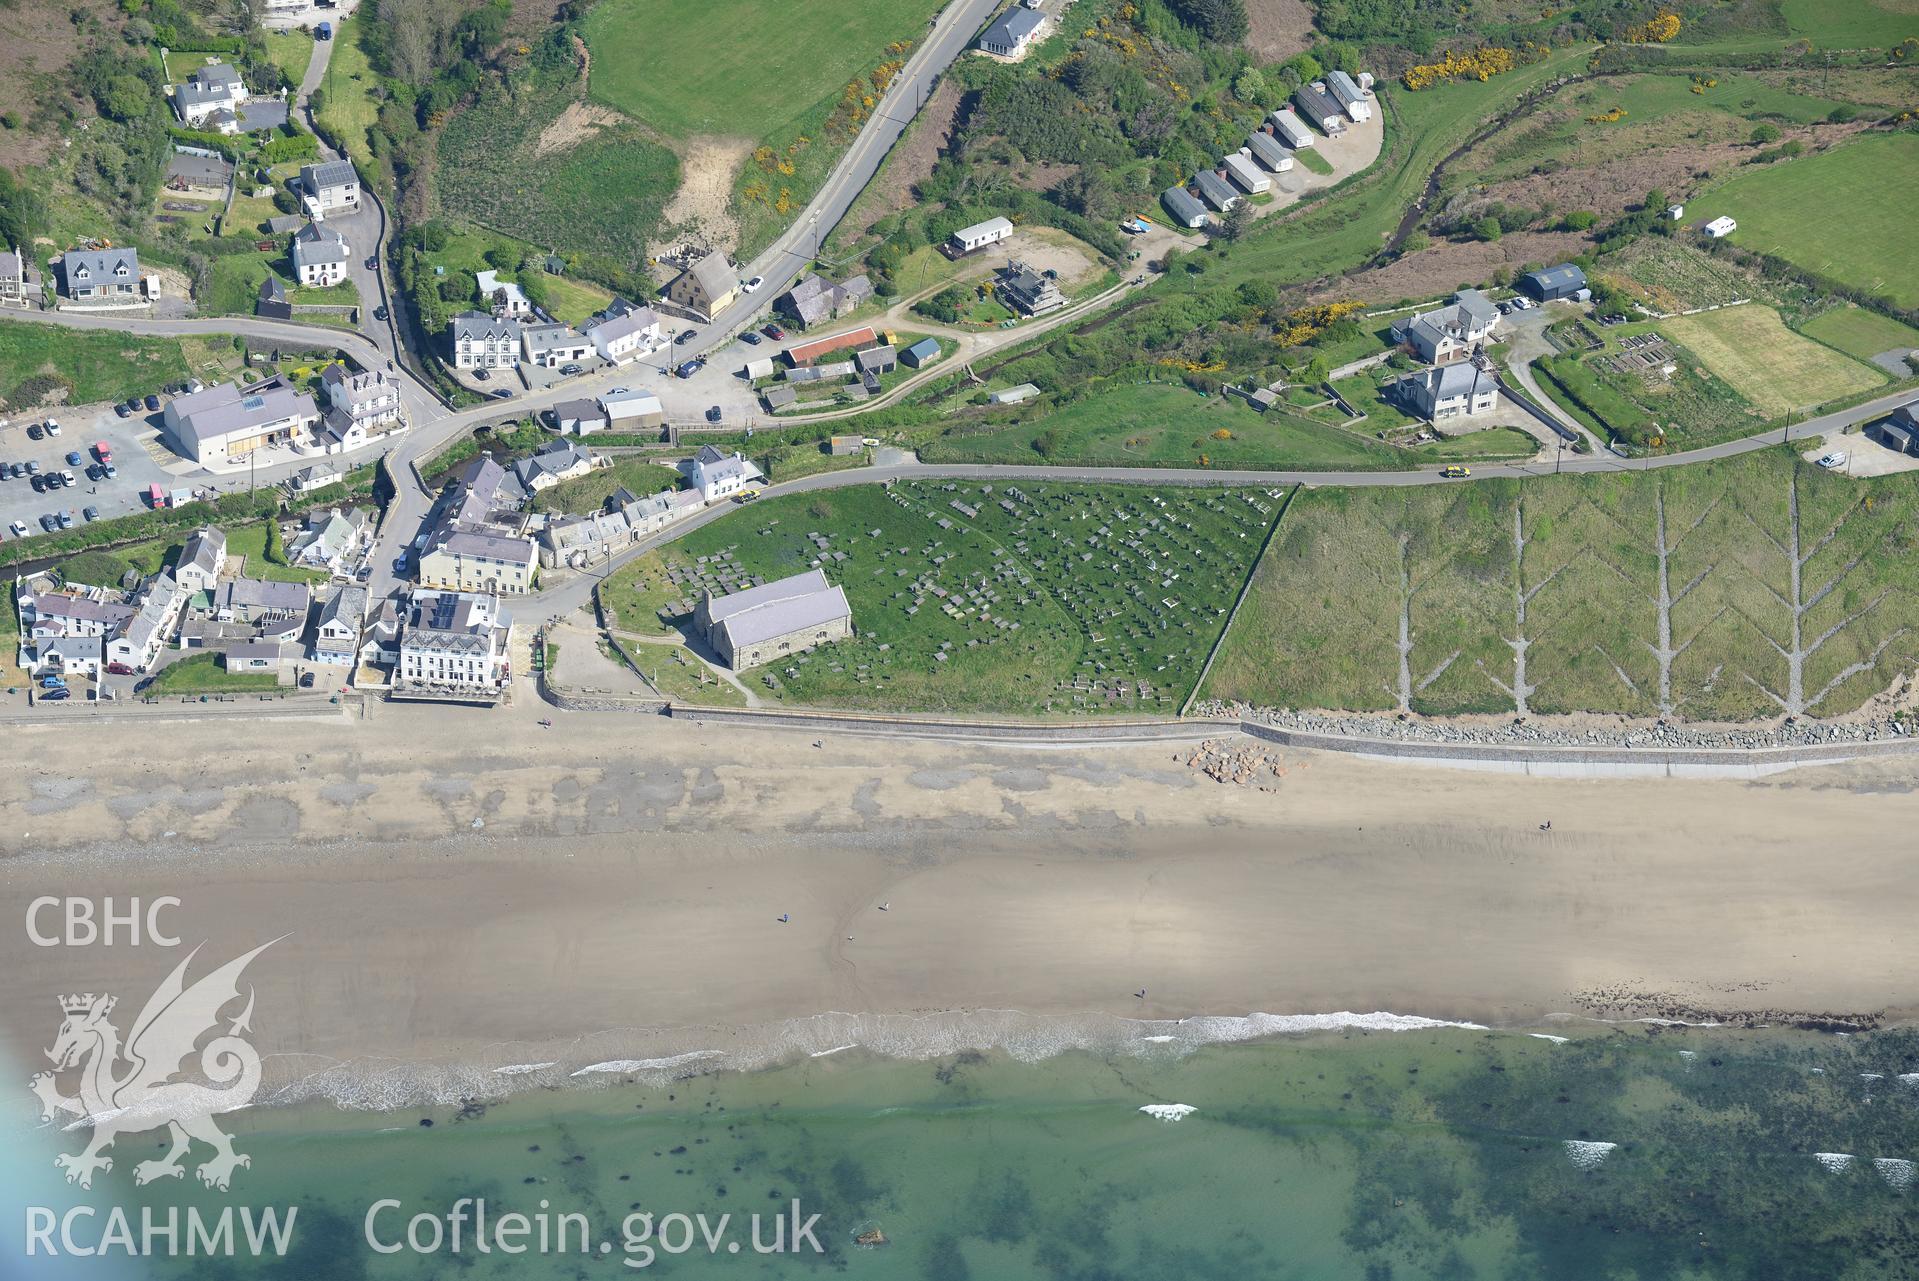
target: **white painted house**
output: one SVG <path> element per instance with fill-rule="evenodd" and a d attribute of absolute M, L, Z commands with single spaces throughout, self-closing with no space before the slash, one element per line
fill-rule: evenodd
<path fill-rule="evenodd" d="M 638 307 L 623 314 L 600 320 L 590 325 L 585 334 L 601 358 L 616 364 L 639 358 L 658 348 L 664 341 L 663 327 L 658 313 L 648 307 Z"/>
<path fill-rule="evenodd" d="M 451 348 L 455 367 L 464 370 L 514 369 L 519 365 L 522 351 L 521 326 L 516 320 L 496 318 L 486 313 L 466 312 L 455 315 L 450 323 Z"/>
<path fill-rule="evenodd" d="M 316 222 L 309 222 L 292 237 L 289 253 L 290 261 L 299 284 L 310 287 L 329 287 L 343 283 L 347 279 L 351 250 L 343 235 L 336 230 Z"/>
<path fill-rule="evenodd" d="M 738 452 L 728 454 L 712 446 L 702 446 L 686 466 L 689 481 L 707 503 L 729 498 L 764 476 L 757 466 Z"/>

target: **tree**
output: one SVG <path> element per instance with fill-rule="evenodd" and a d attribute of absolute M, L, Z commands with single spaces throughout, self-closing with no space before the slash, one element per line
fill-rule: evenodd
<path fill-rule="evenodd" d="M 1226 242 L 1234 242 L 1242 238 L 1251 227 L 1254 215 L 1253 207 L 1243 199 L 1234 203 L 1230 209 L 1225 212 L 1220 221 L 1220 235 Z"/>
<path fill-rule="evenodd" d="M 1492 216 L 1487 216 L 1474 223 L 1472 227 L 1472 232 L 1477 239 L 1487 242 L 1497 241 L 1503 234 L 1499 219 Z"/>
<path fill-rule="evenodd" d="M 1764 146 L 1777 141 L 1781 136 L 1780 130 L 1775 126 L 1769 123 L 1761 123 L 1751 132 L 1751 143 L 1756 146 Z"/>
<path fill-rule="evenodd" d="M 1240 72 L 1233 82 L 1233 95 L 1243 102 L 1261 104 L 1265 101 L 1268 89 L 1264 76 L 1257 68 L 1247 67 Z"/>
<path fill-rule="evenodd" d="M 1568 212 L 1561 220 L 1561 228 L 1568 231 L 1578 231 L 1582 232 L 1590 229 L 1596 223 L 1596 216 L 1593 212 L 1585 210 L 1574 210 Z"/>
<path fill-rule="evenodd" d="M 1171 0 L 1170 6 L 1183 23 L 1197 31 L 1207 39 L 1222 43 L 1230 43 L 1243 39 L 1249 32 L 1249 23 L 1243 0 Z"/>

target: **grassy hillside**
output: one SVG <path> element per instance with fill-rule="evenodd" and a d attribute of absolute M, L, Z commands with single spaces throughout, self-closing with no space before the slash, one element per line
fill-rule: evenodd
<path fill-rule="evenodd" d="M 591 95 L 676 140 L 707 132 L 759 141 L 778 134 L 871 65 L 889 43 L 920 37 L 939 6 L 936 0 L 817 0 L 801 9 L 775 0 L 606 0 L 592 10 L 584 28 L 592 56 Z"/>
<path fill-rule="evenodd" d="M 1287 707 L 1414 711 L 1429 714 L 1599 711 L 1739 721 L 1797 711 L 1829 716 L 1853 710 L 1919 661 L 1919 562 L 1914 556 L 1919 480 L 1909 474 L 1862 482 L 1829 475 L 1781 450 L 1654 473 L 1549 477 L 1408 490 L 1316 490 L 1300 494 L 1285 517 L 1213 669 L 1205 695 Z"/>

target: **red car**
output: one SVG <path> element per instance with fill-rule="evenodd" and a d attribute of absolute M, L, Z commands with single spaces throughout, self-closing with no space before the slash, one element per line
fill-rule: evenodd
<path fill-rule="evenodd" d="M 785 331 L 777 324 L 769 323 L 762 328 L 761 332 L 767 337 L 776 341 L 784 340 Z"/>
<path fill-rule="evenodd" d="M 129 665 L 122 662 L 115 661 L 108 664 L 106 670 L 109 674 L 120 675 L 129 675 L 134 674 L 135 669 Z"/>

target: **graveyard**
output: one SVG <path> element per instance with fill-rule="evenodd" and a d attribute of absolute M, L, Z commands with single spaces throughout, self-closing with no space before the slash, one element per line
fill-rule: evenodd
<path fill-rule="evenodd" d="M 847 591 L 856 637 L 742 675 L 762 705 L 820 705 L 876 711 L 989 713 L 1049 717 L 1175 714 L 1189 695 L 1282 505 L 1284 491 L 916 481 L 765 499 L 634 561 L 601 585 L 601 605 L 616 633 L 656 635 L 678 630 L 706 590 L 723 593 L 817 566 Z"/>

